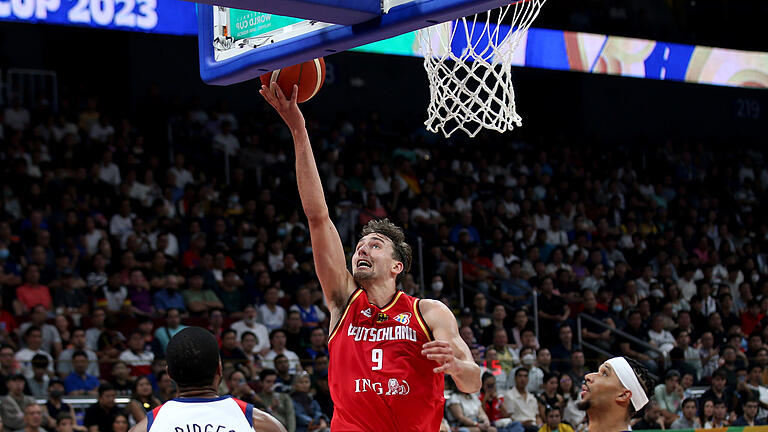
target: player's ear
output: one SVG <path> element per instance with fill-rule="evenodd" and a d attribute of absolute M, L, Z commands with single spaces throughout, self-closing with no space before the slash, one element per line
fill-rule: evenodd
<path fill-rule="evenodd" d="M 399 274 L 404 271 L 404 266 L 402 262 L 398 261 L 393 261 L 393 264 L 392 269 L 395 274 Z"/>
<path fill-rule="evenodd" d="M 616 402 L 623 406 L 627 405 L 631 402 L 631 398 L 632 394 L 630 390 L 626 389 L 622 389 L 621 393 L 616 397 Z"/>

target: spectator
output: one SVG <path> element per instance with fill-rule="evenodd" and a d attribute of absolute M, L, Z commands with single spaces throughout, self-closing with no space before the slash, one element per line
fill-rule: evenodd
<path fill-rule="evenodd" d="M 52 311 L 53 303 L 49 288 L 45 285 L 40 284 L 40 272 L 37 265 L 32 264 L 27 267 L 24 277 L 25 284 L 19 286 L 16 290 L 16 298 L 13 305 L 14 311 L 17 316 L 21 316 L 25 315 L 33 309 L 36 305 L 41 305 L 47 313 Z"/>
<path fill-rule="evenodd" d="M 42 426 L 43 420 L 47 418 L 41 406 L 36 403 L 30 403 L 24 409 L 24 415 L 23 419 L 25 427 L 16 432 L 47 432 Z"/>
<path fill-rule="evenodd" d="M 514 373 L 515 385 L 512 389 L 508 390 L 504 396 L 504 405 L 511 418 L 522 423 L 527 432 L 531 432 L 538 431 L 539 426 L 542 422 L 538 413 L 538 404 L 535 396 L 526 390 L 529 379 L 529 372 L 524 368 L 518 368 Z"/>
<path fill-rule="evenodd" d="M 155 396 L 162 404 L 176 397 L 177 391 L 175 382 L 171 379 L 167 371 L 163 370 L 157 374 L 157 386 L 158 388 L 155 394 Z"/>
<path fill-rule="evenodd" d="M 131 395 L 131 399 L 126 409 L 136 423 L 140 422 L 146 418 L 148 412 L 161 405 L 161 402 L 154 395 L 152 391 L 152 386 L 150 381 L 147 377 L 143 376 L 138 378 L 134 382 L 134 387 Z"/>
<path fill-rule="evenodd" d="M 230 326 L 231 329 L 236 331 L 237 340 L 241 339 L 243 334 L 247 331 L 253 333 L 256 337 L 257 342 L 252 351 L 255 354 L 267 354 L 269 347 L 269 331 L 265 325 L 257 322 L 257 310 L 255 306 L 251 305 L 247 305 L 243 310 L 243 318 Z"/>
<path fill-rule="evenodd" d="M 496 432 L 497 430 L 491 423 L 489 418 L 483 408 L 483 403 L 472 395 L 457 390 L 452 393 L 451 399 L 446 401 L 446 407 L 453 423 L 460 428 L 473 432 L 485 431 Z"/>
<path fill-rule="evenodd" d="M 154 337 L 158 342 L 163 353 L 164 353 L 170 339 L 176 334 L 188 326 L 181 325 L 180 310 L 172 307 L 165 310 L 165 319 L 166 325 L 162 327 L 157 328 L 154 333 Z"/>
<path fill-rule="evenodd" d="M 168 275 L 161 279 L 163 280 L 162 288 L 154 294 L 153 298 L 155 310 L 157 314 L 164 315 L 168 310 L 175 309 L 180 314 L 186 313 L 184 298 L 178 288 L 178 277 L 172 275 Z"/>
<path fill-rule="evenodd" d="M 71 347 L 64 350 L 59 354 L 57 362 L 57 372 L 59 377 L 64 378 L 68 376 L 73 369 L 72 360 L 73 354 L 78 351 L 82 351 L 86 354 L 88 362 L 86 373 L 94 376 L 98 378 L 100 374 L 98 362 L 98 358 L 95 352 L 88 348 L 87 344 L 86 331 L 81 328 L 76 328 L 72 330 L 72 335 L 70 341 Z"/>
<path fill-rule="evenodd" d="M 27 347 L 20 350 L 15 354 L 15 359 L 19 364 L 23 373 L 26 378 L 31 378 L 34 374 L 31 361 L 35 355 L 41 355 L 47 358 L 49 362 L 48 367 L 48 372 L 53 373 L 53 359 L 49 353 L 42 349 L 42 332 L 39 327 L 32 325 L 27 328 L 24 334 L 24 339 L 26 343 Z"/>
<path fill-rule="evenodd" d="M 303 287 L 297 291 L 296 295 L 297 303 L 291 306 L 291 310 L 299 312 L 301 317 L 302 326 L 306 328 L 314 328 L 316 327 L 326 320 L 326 315 L 320 308 L 313 304 L 309 288 Z"/>
<path fill-rule="evenodd" d="M 222 303 L 224 311 L 229 316 L 234 319 L 243 317 L 243 307 L 245 304 L 244 292 L 240 289 L 244 284 L 234 269 L 223 269 L 223 277 L 219 284 L 219 288 L 217 295 Z"/>
<path fill-rule="evenodd" d="M 19 330 L 20 334 L 25 334 L 28 328 L 32 326 L 38 327 L 42 333 L 42 340 L 41 349 L 54 355 L 58 355 L 62 349 L 62 342 L 58 331 L 55 326 L 46 323 L 46 319 L 48 318 L 48 313 L 44 307 L 39 305 L 32 308 L 32 312 L 30 316 L 30 321 L 22 324 Z"/>
<path fill-rule="evenodd" d="M 546 422 L 539 430 L 539 432 L 572 432 L 575 430 L 570 425 L 561 422 L 562 420 L 562 409 L 557 406 L 552 406 L 547 409 L 546 415 Z"/>
<path fill-rule="evenodd" d="M 259 377 L 262 384 L 262 391 L 256 394 L 266 407 L 268 412 L 272 415 L 285 427 L 288 432 L 296 432 L 296 419 L 294 407 L 292 399 L 285 393 L 276 392 L 274 388 L 277 376 L 275 370 L 271 369 L 265 369 L 260 372 Z"/>
<path fill-rule="evenodd" d="M 571 326 L 566 324 L 560 327 L 558 331 L 559 343 L 551 349 L 552 367 L 553 370 L 563 373 L 569 371 L 571 368 L 570 358 L 573 351 L 581 347 L 573 341 L 573 330 Z"/>
<path fill-rule="evenodd" d="M 116 361 L 113 366 L 111 372 L 112 379 L 110 381 L 116 393 L 120 395 L 129 395 L 133 387 L 133 379 L 131 376 L 131 370 L 125 362 L 121 361 Z"/>
<path fill-rule="evenodd" d="M 127 364 L 130 368 L 132 376 L 136 377 L 150 374 L 152 361 L 154 360 L 154 353 L 146 350 L 144 338 L 140 331 L 136 330 L 131 332 L 128 342 L 128 348 L 120 353 L 119 359 Z"/>
<path fill-rule="evenodd" d="M 681 410 L 681 403 L 684 397 L 682 388 L 679 384 L 680 374 L 677 370 L 671 369 L 666 374 L 664 383 L 657 385 L 654 390 L 654 396 L 659 406 L 660 414 L 666 426 L 668 427 L 680 417 L 676 414 Z"/>
<path fill-rule="evenodd" d="M 99 384 L 99 380 L 96 376 L 88 374 L 87 371 L 89 364 L 88 358 L 85 352 L 81 351 L 77 351 L 72 354 L 72 372 L 66 378 L 64 383 L 66 388 L 67 395 L 93 395 L 97 394 Z"/>
<path fill-rule="evenodd" d="M 269 331 L 283 327 L 286 319 L 286 310 L 277 304 L 279 299 L 279 289 L 273 286 L 268 288 L 264 294 L 264 303 L 258 309 L 258 316 L 261 323 L 264 324 Z M 246 315 L 247 313 L 247 305 L 246 307 Z"/>
<path fill-rule="evenodd" d="M 65 394 L 65 387 L 64 382 L 58 379 L 54 379 L 49 382 L 48 393 L 48 400 L 45 405 L 47 414 L 50 419 L 59 419 L 61 414 L 70 415 L 73 420 L 75 416 L 74 408 L 70 405 L 63 402 L 62 398 Z"/>
<path fill-rule="evenodd" d="M 552 407 L 562 408 L 565 403 L 565 399 L 557 391 L 559 384 L 559 379 L 557 374 L 549 373 L 545 373 L 541 392 L 537 396 L 539 404 L 539 414 L 540 418 L 546 418 L 549 411 Z"/>
<path fill-rule="evenodd" d="M 733 391 L 731 388 L 726 388 L 726 375 L 724 371 L 720 370 L 716 370 L 712 375 L 711 384 L 710 388 L 701 395 L 700 399 L 704 400 L 711 399 L 715 401 L 722 401 L 726 406 L 726 411 L 732 411 Z M 720 417 L 721 420 L 725 418 L 724 415 Z"/>
<path fill-rule="evenodd" d="M 720 428 L 726 428 L 731 425 L 727 418 L 728 414 L 728 409 L 725 401 L 721 399 L 716 399 L 713 401 L 714 407 L 713 416 L 711 420 L 705 423 L 704 427 L 705 429 Z"/>
<path fill-rule="evenodd" d="M 223 367 L 232 367 L 237 368 L 246 367 L 247 358 L 245 354 L 238 345 L 237 332 L 232 329 L 227 329 L 222 332 L 220 354 Z"/>
<path fill-rule="evenodd" d="M 120 413 L 120 409 L 115 405 L 116 391 L 109 383 L 103 383 L 98 388 L 98 401 L 85 410 L 84 425 L 88 428 L 88 432 L 112 432 L 112 426 L 114 418 Z"/>
<path fill-rule="evenodd" d="M 284 355 L 288 360 L 290 365 L 289 370 L 292 375 L 302 370 L 299 358 L 296 353 L 286 348 L 286 334 L 284 330 L 277 329 L 269 333 L 270 349 L 264 357 L 264 367 L 271 368 L 275 367 L 274 361 L 277 355 Z"/>
<path fill-rule="evenodd" d="M 303 365 L 304 369 L 312 370 L 311 366 L 318 355 L 328 355 L 328 348 L 326 342 L 327 336 L 323 327 L 317 327 L 310 332 L 310 344 L 305 349 L 302 356 Z"/>
<path fill-rule="evenodd" d="M 280 329 L 284 331 L 287 339 L 286 348 L 294 352 L 302 352 L 308 338 L 308 328 L 302 327 L 301 314 L 297 311 L 288 311 L 284 328 Z M 275 331 L 274 330 L 270 332 L 270 334 Z"/>
<path fill-rule="evenodd" d="M 201 271 L 197 270 L 192 272 L 188 280 L 188 288 L 182 292 L 184 299 L 186 309 L 192 314 L 198 316 L 204 315 L 215 309 L 221 309 L 223 306 L 220 300 L 211 289 L 203 289 L 203 276 Z"/>
<path fill-rule="evenodd" d="M 98 351 L 98 341 L 102 332 L 106 329 L 105 325 L 106 313 L 104 309 L 100 308 L 94 310 L 91 319 L 91 323 L 90 327 L 86 329 L 86 340 L 88 348 L 93 351 Z"/>
<path fill-rule="evenodd" d="M 27 386 L 33 397 L 38 398 L 47 398 L 47 393 L 50 380 L 50 376 L 48 374 L 49 361 L 48 357 L 37 353 L 31 360 L 33 375 L 27 379 Z"/>
<path fill-rule="evenodd" d="M 665 330 L 663 326 L 664 325 L 663 316 L 657 313 L 651 317 L 651 327 L 648 331 L 648 337 L 652 345 L 660 349 L 662 352 L 667 353 L 675 347 L 676 340 L 669 331 Z"/>
<path fill-rule="evenodd" d="M 615 324 L 607 313 L 597 308 L 597 301 L 594 293 L 588 290 L 583 290 L 582 295 L 584 305 L 584 309 L 582 313 L 587 316 L 604 324 L 600 325 L 590 320 L 582 320 L 582 338 L 588 342 L 606 350 L 610 349 L 611 329 L 615 328 Z"/>
<path fill-rule="evenodd" d="M 660 412 L 658 404 L 655 400 L 650 400 L 645 408 L 643 417 L 632 426 L 632 430 L 664 429 L 664 419 Z"/>
<path fill-rule="evenodd" d="M 744 411 L 743 415 L 738 418 L 734 423 L 733 421 L 733 426 L 761 426 L 766 425 L 765 421 L 757 418 L 758 411 L 759 405 L 758 401 L 754 399 L 748 399 L 743 401 L 744 407 Z"/>
<path fill-rule="evenodd" d="M 502 305 L 496 305 L 493 309 L 490 322 L 484 326 L 481 326 L 483 330 L 480 343 L 485 346 L 492 344 L 497 329 L 506 329 L 507 327 L 505 321 L 507 317 L 506 307 Z M 478 303 L 482 304 L 482 310 L 478 312 L 477 310 L 474 311 L 475 320 L 480 324 L 484 318 L 487 319 L 487 315 L 485 311 L 485 302 L 487 302 L 485 294 L 481 293 L 477 293 L 475 297 L 475 306 L 478 307 Z"/>
<path fill-rule="evenodd" d="M 290 370 L 290 361 L 285 355 L 279 354 L 274 359 L 275 370 L 277 375 L 276 382 L 276 391 L 289 393 L 291 390 L 291 386 L 294 381 L 295 375 Z"/>
<path fill-rule="evenodd" d="M 513 346 L 508 344 L 508 340 L 507 331 L 503 328 L 498 328 L 494 331 L 493 342 L 488 348 L 492 348 L 496 351 L 498 363 L 506 373 L 510 373 L 514 367 L 521 363 L 522 359 L 518 355 Z M 529 367 L 533 366 L 535 360 L 535 356 L 531 350 L 529 353 L 530 357 L 526 366 Z"/>
<path fill-rule="evenodd" d="M 583 381 L 584 377 L 588 372 L 588 370 L 585 365 L 585 359 L 584 352 L 579 349 L 575 349 L 571 354 L 571 369 L 567 372 L 571 377 L 575 383 L 579 383 Z"/>
<path fill-rule="evenodd" d="M 618 338 L 618 343 L 620 351 L 622 355 L 636 359 L 641 362 L 652 371 L 656 371 L 658 366 L 654 359 L 649 354 L 648 348 L 631 339 L 627 338 Z M 628 314 L 627 321 L 627 326 L 622 330 L 633 337 L 647 343 L 648 339 L 647 332 L 643 330 L 642 323 L 642 313 L 638 310 L 633 310 Z"/>
<path fill-rule="evenodd" d="M 492 373 L 486 372 L 482 374 L 482 386 L 479 398 L 482 403 L 482 409 L 490 421 L 490 425 L 495 427 L 499 430 L 511 431 L 522 431 L 522 426 L 519 422 L 515 422 L 510 419 L 509 414 L 504 407 L 504 396 L 498 393 L 496 385 L 496 379 Z"/>
<path fill-rule="evenodd" d="M 20 374 L 14 374 L 7 378 L 8 395 L 0 397 L 0 414 L 4 427 L 8 430 L 15 431 L 24 428 L 26 425 L 25 413 L 28 406 L 33 405 L 37 405 L 35 399 L 24 394 L 24 390 L 26 383 L 24 376 Z M 47 415 L 43 415 L 43 424 L 47 424 Z"/>
<path fill-rule="evenodd" d="M 564 401 L 563 416 L 562 414 L 563 420 L 570 424 L 574 428 L 578 429 L 582 423 L 586 423 L 586 412 L 578 407 L 581 400 L 580 392 L 581 390 L 574 382 L 572 378 L 569 374 L 561 374 L 559 381 L 558 392 L 562 397 Z"/>
<path fill-rule="evenodd" d="M 539 316 L 540 334 L 545 335 L 549 335 L 545 341 L 549 343 L 554 341 L 554 336 L 557 335 L 557 328 L 569 319 L 570 313 L 570 309 L 560 296 L 554 293 L 553 279 L 546 277 L 541 282 L 540 287 L 541 293 L 538 301 L 539 307 Z"/>
<path fill-rule="evenodd" d="M 304 372 L 296 376 L 291 397 L 293 401 L 296 418 L 296 432 L 306 432 L 310 430 L 320 432 L 328 432 L 328 423 L 329 419 L 323 413 L 317 401 L 313 399 L 310 393 L 310 380 L 308 375 Z"/>
<path fill-rule="evenodd" d="M 681 402 L 682 410 L 682 416 L 673 422 L 670 428 L 673 429 L 698 429 L 702 428 L 700 420 L 696 415 L 697 405 L 695 399 L 687 398 Z"/>
<path fill-rule="evenodd" d="M 114 417 L 112 423 L 112 432 L 128 432 L 129 428 L 129 423 L 128 416 L 120 410 Z"/>

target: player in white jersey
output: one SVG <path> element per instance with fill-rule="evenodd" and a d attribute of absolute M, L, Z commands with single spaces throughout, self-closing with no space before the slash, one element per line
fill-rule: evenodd
<path fill-rule="evenodd" d="M 130 432 L 253 432 L 286 432 L 285 428 L 272 416 L 259 410 L 254 410 L 252 405 L 228 396 L 219 396 L 217 389 L 222 379 L 222 368 L 217 340 L 209 331 L 199 327 L 189 327 L 177 333 L 170 341 L 166 349 L 167 373 L 178 385 L 178 396 L 148 413 L 146 418 L 132 428 Z"/>

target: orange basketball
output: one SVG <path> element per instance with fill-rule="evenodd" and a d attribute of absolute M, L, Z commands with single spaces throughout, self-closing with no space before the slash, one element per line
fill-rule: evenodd
<path fill-rule="evenodd" d="M 298 85 L 298 93 L 297 102 L 301 103 L 305 102 L 315 96 L 323 84 L 325 77 L 325 64 L 323 58 L 319 58 L 296 65 L 280 69 L 261 75 L 260 78 L 263 85 L 269 87 L 271 82 L 276 82 L 283 92 L 286 98 L 290 98 L 294 84 Z"/>

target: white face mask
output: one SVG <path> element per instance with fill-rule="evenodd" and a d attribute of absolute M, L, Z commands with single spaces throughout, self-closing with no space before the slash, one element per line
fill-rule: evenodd
<path fill-rule="evenodd" d="M 441 292 L 443 288 L 444 285 L 442 281 L 434 281 L 436 282 L 432 282 L 431 287 L 433 291 L 437 292 Z"/>
<path fill-rule="evenodd" d="M 533 365 L 533 364 L 535 360 L 535 356 L 532 354 L 525 354 L 521 359 L 523 364 L 527 366 Z"/>

